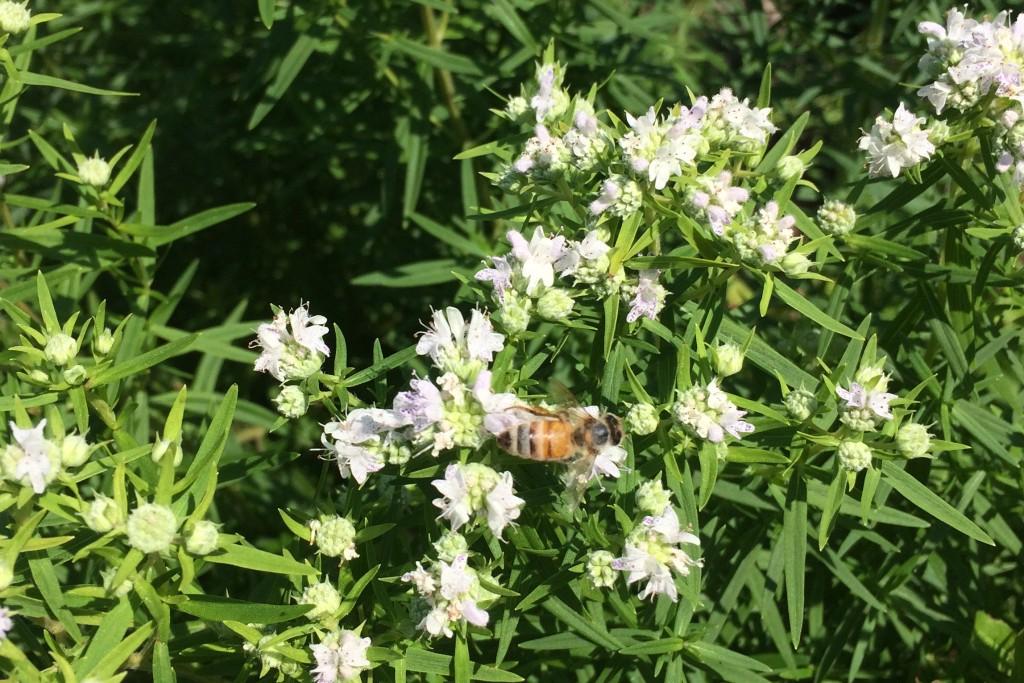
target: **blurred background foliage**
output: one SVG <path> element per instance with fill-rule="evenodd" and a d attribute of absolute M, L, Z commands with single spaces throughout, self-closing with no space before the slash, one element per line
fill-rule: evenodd
<path fill-rule="evenodd" d="M 347 332 L 350 365 L 367 365 L 377 338 L 386 352 L 406 345 L 430 309 L 450 301 L 459 284 L 452 277 L 427 277 L 425 286 L 412 289 L 381 286 L 362 276 L 378 270 L 409 275 L 390 282 L 405 285 L 424 279 L 400 267 L 425 260 L 472 268 L 475 258 L 457 253 L 423 229 L 430 222 L 462 230 L 469 216 L 497 201 L 478 173 L 489 170 L 484 157 L 456 162 L 456 153 L 503 134 L 490 111 L 532 77 L 537 54 L 552 40 L 574 91 L 607 80 L 598 97 L 613 110 L 640 112 L 659 99 L 676 100 L 729 85 L 741 96 L 756 96 L 765 63 L 772 63 L 774 120 L 783 130 L 804 111 L 812 113 L 803 138 L 825 140 L 824 151 L 807 177 L 827 196 L 845 196 L 862 162 L 855 149 L 861 129 L 882 109 L 908 99 L 921 45 L 915 22 L 942 16 L 944 6 L 926 2 L 595 0 L 393 0 L 280 2 L 261 22 L 257 0 L 166 2 L 159 0 L 81 0 L 74 3 L 36 0 L 33 9 L 66 14 L 52 30 L 88 26 L 79 38 L 45 49 L 46 70 L 76 81 L 140 93 L 140 98 L 95 98 L 36 88 L 26 95 L 13 128 L 17 136 L 32 128 L 55 140 L 64 121 L 73 126 L 84 150 L 110 155 L 156 119 L 157 222 L 167 222 L 218 204 L 253 200 L 258 206 L 237 220 L 174 245 L 161 269 L 158 289 L 164 291 L 195 266 L 195 283 L 176 313 L 176 325 L 190 329 L 269 317 L 268 302 L 290 307 L 305 299 Z M 1003 593 L 983 590 L 986 582 L 946 536 L 924 566 L 906 565 L 872 546 L 844 587 L 825 571 L 808 578 L 813 660 L 824 665 L 867 655 L 843 650 L 875 626 L 870 597 L 884 591 L 887 605 L 929 624 L 925 631 L 894 632 L 873 642 L 871 657 L 908 676 L 970 678 L 974 670 L 995 676 L 1000 624 L 976 624 L 980 608 L 1005 617 L 1021 609 Z M 276 468 L 316 442 L 317 426 L 307 419 L 274 436 L 292 449 L 274 448 L 262 472 L 230 470 L 232 457 L 264 439 L 267 410 L 242 402 L 244 428 L 225 456 L 227 482 L 245 477 L 245 487 L 226 487 L 218 504 L 249 524 L 248 539 L 285 537 L 267 505 L 311 498 L 322 472 L 320 466 Z M 765 536 L 743 511 L 727 529 L 740 540 L 727 546 L 735 557 L 710 553 L 706 595 L 719 597 L 722 616 L 707 626 L 745 652 L 784 649 L 760 625 L 772 586 L 738 584 L 729 564 L 740 559 L 775 568 L 778 558 L 767 548 L 749 553 Z M 235 363 L 224 367 L 217 385 L 238 381 L 252 400 L 271 389 L 269 380 Z M 957 587 L 927 603 L 900 586 L 917 573 L 927 585 Z M 856 306 L 859 314 L 894 300 L 881 282 Z M 830 614 L 830 600 L 853 592 L 857 614 Z M 1003 578 L 1016 566 L 992 549 L 988 574 Z M 886 585 L 862 583 L 878 567 Z M 506 226 L 484 222 L 484 234 L 500 235 Z M 895 305 L 879 313 L 883 323 L 899 313 Z M 62 116 L 40 120 L 54 105 Z"/>

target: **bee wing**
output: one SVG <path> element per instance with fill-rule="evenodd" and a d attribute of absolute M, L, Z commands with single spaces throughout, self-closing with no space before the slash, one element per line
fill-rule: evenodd
<path fill-rule="evenodd" d="M 551 380 L 549 392 L 556 403 L 571 407 L 577 407 L 581 405 L 575 394 L 562 382 L 558 380 Z"/>
<path fill-rule="evenodd" d="M 498 435 L 503 433 L 522 423 L 540 420 L 558 419 L 555 414 L 538 407 L 523 405 L 508 407 L 503 411 L 487 414 L 484 419 L 484 426 L 487 431 L 493 434 Z"/>

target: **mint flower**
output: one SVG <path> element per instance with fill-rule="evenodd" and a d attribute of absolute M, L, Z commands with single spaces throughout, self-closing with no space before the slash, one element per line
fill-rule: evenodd
<path fill-rule="evenodd" d="M 723 236 L 726 228 L 741 210 L 743 203 L 749 199 L 749 193 L 745 188 L 732 186 L 732 174 L 728 171 L 722 171 L 716 176 L 700 176 L 695 180 L 696 189 L 692 189 L 689 194 L 689 202 L 698 215 L 707 221 L 714 235 Z"/>
<path fill-rule="evenodd" d="M 926 122 L 925 118 L 916 116 L 901 103 L 890 121 L 881 115 L 877 117 L 870 131 L 860 138 L 859 149 L 866 151 L 870 175 L 874 177 L 885 176 L 898 177 L 901 170 L 911 167 L 929 159 L 935 151 L 935 147 L 922 127 Z"/>
<path fill-rule="evenodd" d="M 413 583 L 420 596 L 425 602 L 428 610 L 417 626 L 432 636 L 443 635 L 450 638 L 454 635 L 452 624 L 461 621 L 483 627 L 489 622 L 489 615 L 479 604 L 494 599 L 494 595 L 481 587 L 478 573 L 467 565 L 467 554 L 459 554 L 450 563 L 440 560 L 433 563 L 430 570 L 424 569 L 418 561 L 417 569 L 402 576 L 404 582 Z"/>
<path fill-rule="evenodd" d="M 59 474 L 61 467 L 61 450 L 43 435 L 48 420 L 43 419 L 33 428 L 20 428 L 13 422 L 8 423 L 15 443 L 6 447 L 0 454 L 0 463 L 5 477 L 31 487 L 36 494 L 42 494 L 46 488 Z"/>
<path fill-rule="evenodd" d="M 12 630 L 14 625 L 11 610 L 0 606 L 0 642 L 7 639 L 8 633 Z"/>
<path fill-rule="evenodd" d="M 336 460 L 342 478 L 353 478 L 361 487 L 366 481 L 369 474 L 381 470 L 385 463 L 382 448 L 386 439 L 391 438 L 391 431 L 400 428 L 403 424 L 401 418 L 392 411 L 380 409 L 358 409 L 350 412 L 344 420 L 328 422 L 320 439 L 330 458 Z"/>
<path fill-rule="evenodd" d="M 432 480 L 432 484 L 443 497 L 434 500 L 433 504 L 441 510 L 441 516 L 450 522 L 452 530 L 456 531 L 474 519 L 486 517 L 487 524 L 492 533 L 500 539 L 504 529 L 518 517 L 525 501 L 515 496 L 511 475 L 507 472 L 499 473 L 487 466 L 477 463 L 451 464 L 446 468 L 444 479 Z"/>
<path fill-rule="evenodd" d="M 343 683 L 357 679 L 362 671 L 371 667 L 366 655 L 371 644 L 371 639 L 349 630 L 329 632 L 319 643 L 312 645 L 310 649 L 317 666 L 312 671 L 314 683 Z"/>
<path fill-rule="evenodd" d="M 715 444 L 723 443 L 727 435 L 736 438 L 741 438 L 743 434 L 753 432 L 755 427 L 742 419 L 746 415 L 746 411 L 740 410 L 717 385 L 718 380 L 714 379 L 705 386 L 695 385 L 681 392 L 673 408 L 673 413 L 677 421 L 692 434 Z"/>
<path fill-rule="evenodd" d="M 461 378 L 467 380 L 471 379 L 504 348 L 504 335 L 495 332 L 488 317 L 478 309 L 473 309 L 468 325 L 460 310 L 454 307 L 449 307 L 442 311 L 434 311 L 431 324 L 418 340 L 416 350 L 419 355 L 428 355 L 436 367 L 443 372 L 452 372 Z"/>
<path fill-rule="evenodd" d="M 658 314 L 664 306 L 667 290 L 658 282 L 659 270 L 642 270 L 640 274 L 636 285 L 629 288 L 632 298 L 630 302 L 630 309 L 626 317 L 627 322 L 633 323 L 642 316 L 655 321 Z"/>
<path fill-rule="evenodd" d="M 669 504 L 660 515 L 647 517 L 633 531 L 627 539 L 623 556 L 614 560 L 611 566 L 618 571 L 626 572 L 628 586 L 641 581 L 647 581 L 638 596 L 642 599 L 666 594 L 673 602 L 678 601 L 678 594 L 673 573 L 687 577 L 692 567 L 702 564 L 678 546 L 683 545 L 700 546 L 700 539 L 691 532 L 681 530 L 678 517 L 673 507 Z"/>
<path fill-rule="evenodd" d="M 328 332 L 325 316 L 308 316 L 308 304 L 303 304 L 288 314 L 274 306 L 276 312 L 272 322 L 259 325 L 257 329 L 257 339 L 250 343 L 250 347 L 261 348 L 261 354 L 255 362 L 255 371 L 267 372 L 280 382 L 305 379 L 318 370 L 326 357 L 330 356 L 330 350 L 322 339 Z"/>

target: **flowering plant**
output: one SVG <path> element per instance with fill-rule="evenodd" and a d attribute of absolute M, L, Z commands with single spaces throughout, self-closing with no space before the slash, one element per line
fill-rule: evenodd
<path fill-rule="evenodd" d="M 505 135 L 459 154 L 486 164 L 494 195 L 465 232 L 423 220 L 430 233 L 460 254 L 456 262 L 410 264 L 409 273 L 442 268 L 459 282 L 453 297 L 423 312 L 423 330 L 387 356 L 378 343 L 367 367 L 351 367 L 342 313 L 321 308 L 316 292 L 271 303 L 263 321 L 232 320 L 194 333 L 171 323 L 195 271 L 181 273 L 165 293 L 155 283 L 165 245 L 249 211 L 251 204 L 221 206 L 164 226 L 156 219 L 151 125 L 138 142 L 106 158 L 82 153 L 73 128 L 6 148 L 51 166 L 57 187 L 36 197 L 5 191 L 3 333 L 0 450 L 0 658 L 18 681 L 247 678 L 325 683 L 359 680 L 589 680 L 825 678 L 842 656 L 847 678 L 870 674 L 864 654 L 915 644 L 905 615 L 952 629 L 934 594 L 948 592 L 963 556 L 993 558 L 993 568 L 1016 566 L 1020 537 L 998 502 L 1014 492 L 1020 451 L 1019 292 L 1023 226 L 1017 138 L 1024 21 L 1004 13 L 981 21 L 952 9 L 944 25 L 924 21 L 923 102 L 879 115 L 860 139 L 865 173 L 844 197 L 823 197 L 809 175 L 824 145 L 803 138 L 810 113 L 785 122 L 772 109 L 770 68 L 749 97 L 728 87 L 631 112 L 605 105 L 599 85 L 573 92 L 553 46 L 542 54 L 531 77 L 495 110 Z M 53 17 L 0 1 L 0 53 L 13 103 L 24 85 L 119 95 L 32 72 L 14 57 L 46 46 L 33 32 Z M 1010 671 L 1005 620 L 985 614 L 960 638 L 996 673 Z M 223 362 L 236 362 L 275 386 L 270 400 L 221 387 Z M 274 527 L 270 540 L 245 537 L 246 515 Z M 423 58 L 444 80 L 444 50 L 434 44 Z M 25 166 L 4 161 L 12 185 Z M 825 609 L 837 592 L 849 610 Z"/>

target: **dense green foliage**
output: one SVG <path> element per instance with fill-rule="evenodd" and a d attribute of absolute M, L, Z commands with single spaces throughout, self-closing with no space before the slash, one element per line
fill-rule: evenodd
<path fill-rule="evenodd" d="M 1008 680 L 1024 671 L 1021 590 L 1024 390 L 1020 187 L 997 168 L 998 116 L 947 111 L 934 155 L 894 179 L 868 178 L 858 140 L 877 114 L 904 101 L 922 113 L 919 20 L 943 20 L 940 3 L 531 1 L 225 2 L 33 2 L 36 25 L 2 44 L 0 287 L 0 607 L 10 609 L 14 627 L 0 645 L 0 678 L 7 680 L 310 680 L 311 646 L 346 628 L 372 639 L 363 680 L 603 681 L 690 680 Z M 321 427 L 359 409 L 392 407 L 416 377 L 447 386 L 446 411 L 472 388 L 481 368 L 435 364 L 412 348 L 434 308 L 489 309 L 505 344 L 495 352 L 486 390 L 554 404 L 558 384 L 622 417 L 636 404 L 651 404 L 659 415 L 649 433 L 627 433 L 622 476 L 567 494 L 561 465 L 531 463 L 503 453 L 481 429 L 441 448 L 437 427 L 393 429 L 398 444 L 365 483 L 327 460 L 333 446 Z M 587 212 L 606 176 L 631 173 L 615 153 L 634 116 L 663 101 L 661 113 L 725 86 L 770 112 L 777 131 L 761 145 L 713 143 L 664 188 L 643 183 L 641 210 L 597 217 Z M 453 636 L 430 638 L 416 628 L 424 608 L 403 575 L 434 555 L 449 524 L 432 504 L 448 464 L 472 462 L 509 473 L 526 506 L 504 534 L 472 520 L 463 528 L 487 626 L 453 618 Z M 536 224 L 575 243 L 596 228 L 612 249 L 602 267 L 615 287 L 562 276 L 546 287 L 572 292 L 572 313 L 538 315 L 540 296 L 512 287 L 536 307 L 527 326 L 513 324 L 509 303 L 473 275 L 509 250 L 508 230 L 530 237 Z M 589 99 L 611 144 L 587 173 L 509 175 L 536 123 L 507 113 L 507 97 L 535 94 L 538 65 L 559 62 L 567 92 Z M 679 578 L 679 599 L 638 600 L 636 586 L 594 584 L 590 558 L 603 549 L 618 557 L 644 527 L 641 483 L 663 481 L 684 527 L 699 535 L 702 566 Z M 704 224 L 693 193 L 725 167 L 750 193 L 740 224 L 771 200 L 796 218 L 798 263 L 760 260 Z M 304 301 L 328 320 L 330 356 L 319 371 L 277 377 L 303 399 L 290 420 L 273 378 L 251 371 L 260 353 L 245 347 L 275 303 L 290 311 Z M 681 396 L 717 377 L 755 431 L 715 442 L 678 417 Z M 875 366 L 890 376 L 894 419 L 854 428 L 835 389 L 874 379 Z M 65 457 L 40 492 L 6 447 L 45 417 L 46 436 Z M 648 268 L 661 269 L 665 309 L 627 322 L 627 310 Z M 829 233 L 814 216 L 825 198 L 849 201 L 859 215 L 852 234 Z M 147 501 L 170 507 L 176 519 L 167 545 L 153 530 L 124 520 Z M 327 552 L 321 515 L 350 518 L 358 558 Z M 898 434 L 910 421 L 925 425 L 932 436 L 928 457 L 912 457 Z M 325 618 L 307 605 L 317 580 L 335 585 L 341 597 Z M 714 354 L 727 342 L 744 348 L 742 370 L 728 374 Z M 842 449 L 863 439 L 872 464 L 858 474 Z M 111 177 L 91 182 L 86 158 L 95 151 L 112 163 Z M 797 416 L 787 398 L 802 388 L 814 394 L 815 409 Z M 573 126 L 572 109 L 545 122 L 559 136 Z M 75 463 L 73 433 L 89 439 L 88 460 Z M 777 162 L 799 157 L 795 174 Z"/>

